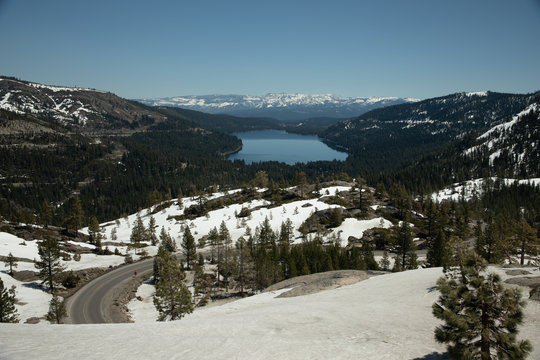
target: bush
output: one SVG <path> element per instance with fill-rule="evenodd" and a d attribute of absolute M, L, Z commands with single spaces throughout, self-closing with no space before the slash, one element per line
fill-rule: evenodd
<path fill-rule="evenodd" d="M 77 253 L 76 252 L 73 256 L 73 260 L 74 260 L 78 262 L 81 260 L 81 254 Z"/>
<path fill-rule="evenodd" d="M 62 280 L 62 285 L 66 288 L 75 288 L 80 280 L 80 277 L 71 271 L 68 271 L 70 272 L 65 273 Z"/>
<path fill-rule="evenodd" d="M 134 262 L 132 256 L 129 254 L 125 256 L 124 263 L 126 264 L 130 264 Z"/>

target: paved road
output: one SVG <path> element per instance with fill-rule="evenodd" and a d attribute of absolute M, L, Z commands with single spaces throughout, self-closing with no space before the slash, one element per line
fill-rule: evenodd
<path fill-rule="evenodd" d="M 95 279 L 83 287 L 67 300 L 67 304 L 68 320 L 65 322 L 76 324 L 84 324 L 107 323 L 119 321 L 112 316 L 115 297 L 118 293 L 119 286 L 129 282 L 134 275 L 136 269 L 139 276 L 147 272 L 151 272 L 153 268 L 153 260 L 151 259 L 123 266 Z"/>

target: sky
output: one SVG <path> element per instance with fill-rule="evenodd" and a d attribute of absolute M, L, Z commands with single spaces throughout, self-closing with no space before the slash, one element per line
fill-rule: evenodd
<path fill-rule="evenodd" d="M 101 89 L 132 99 L 211 94 L 239 94 L 262 95 L 269 93 L 333 94 L 343 96 L 393 96 L 423 99 L 463 91 L 494 91 L 514 93 L 527 93 L 540 90 L 540 0 L 461 0 L 449 1 L 427 0 L 346 0 L 228 1 L 218 0 L 178 1 L 100 0 L 84 1 L 62 0 L 0 0 L 0 74 L 52 85 L 76 86 Z"/>

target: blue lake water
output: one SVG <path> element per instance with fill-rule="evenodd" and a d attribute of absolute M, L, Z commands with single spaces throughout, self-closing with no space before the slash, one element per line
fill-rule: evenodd
<path fill-rule="evenodd" d="M 292 165 L 299 162 L 304 163 L 324 160 L 328 161 L 337 160 L 344 161 L 347 157 L 347 153 L 337 151 L 332 149 L 325 144 L 316 136 L 311 136 L 292 134 L 276 130 L 266 130 L 264 131 L 258 131 L 233 134 L 242 140 L 243 146 L 241 151 L 229 156 L 229 160 L 243 160 L 249 164 L 254 162 L 275 161 L 283 162 Z"/>

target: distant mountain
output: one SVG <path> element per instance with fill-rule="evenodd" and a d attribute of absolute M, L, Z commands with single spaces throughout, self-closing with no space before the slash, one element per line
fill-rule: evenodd
<path fill-rule="evenodd" d="M 121 98 L 111 93 L 92 89 L 44 85 L 37 83 L 29 82 L 7 77 L 0 77 L 0 109 L 12 112 L 21 115 L 30 115 L 45 121 L 63 126 L 68 126 L 83 130 L 134 128 L 145 126 L 164 120 L 165 116 L 142 104 Z"/>
<path fill-rule="evenodd" d="M 342 97 L 331 95 L 281 94 L 268 94 L 263 96 L 237 95 L 217 95 L 183 96 L 155 99 L 138 99 L 139 102 L 152 106 L 173 106 L 215 114 L 219 113 L 247 117 L 270 117 L 285 121 L 291 121 L 325 117 L 340 118 L 348 118 L 358 116 L 370 110 L 386 106 L 416 101 L 417 100 L 392 97 Z"/>
<path fill-rule="evenodd" d="M 425 154 L 439 152 L 456 140 L 464 138 L 471 132 L 483 130 L 520 112 L 533 101 L 534 95 L 505 94 L 490 92 L 481 93 L 459 93 L 413 103 L 391 106 L 370 111 L 356 118 L 343 121 L 331 126 L 319 135 L 331 145 L 345 149 L 354 156 L 363 159 L 369 158 L 378 159 L 369 165 L 370 170 L 384 170 L 405 164 Z"/>

